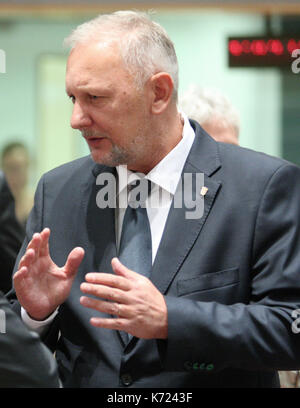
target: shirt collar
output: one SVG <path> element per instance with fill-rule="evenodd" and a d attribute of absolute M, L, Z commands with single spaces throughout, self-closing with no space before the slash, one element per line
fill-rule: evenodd
<path fill-rule="evenodd" d="M 182 119 L 183 117 L 184 122 L 182 138 L 178 144 L 153 168 L 145 177 L 163 189 L 174 195 L 182 173 L 183 168 L 192 145 L 194 141 L 195 135 L 194 131 L 186 115 L 182 112 L 180 112 Z M 118 195 L 130 184 L 134 181 L 144 177 L 144 175 L 140 173 L 135 173 L 129 170 L 126 165 L 120 165 L 116 167 L 118 174 Z"/>

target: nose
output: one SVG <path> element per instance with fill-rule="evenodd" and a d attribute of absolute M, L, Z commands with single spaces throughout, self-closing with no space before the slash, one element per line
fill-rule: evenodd
<path fill-rule="evenodd" d="M 80 129 L 85 128 L 90 126 L 92 122 L 92 120 L 87 111 L 84 110 L 76 100 L 73 107 L 73 110 L 70 122 L 72 128 L 75 129 Z"/>

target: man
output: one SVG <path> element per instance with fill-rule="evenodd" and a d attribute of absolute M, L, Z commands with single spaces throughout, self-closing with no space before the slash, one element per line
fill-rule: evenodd
<path fill-rule="evenodd" d="M 227 97 L 220 92 L 212 88 L 200 88 L 195 85 L 191 85 L 181 98 L 180 105 L 183 111 L 187 114 L 190 119 L 196 120 L 209 135 L 213 137 L 216 141 L 239 145 L 239 139 L 240 123 L 238 113 Z"/>
<path fill-rule="evenodd" d="M 0 171 L 0 263 L 1 267 L 0 276 L 0 291 L 6 293 L 12 288 L 12 276 L 13 268 L 25 234 L 22 227 L 16 218 L 14 200 L 12 195 L 9 189 L 5 178 L 3 172 Z"/>
<path fill-rule="evenodd" d="M 177 112 L 177 63 L 173 45 L 164 30 L 141 13 L 123 11 L 100 17 L 79 27 L 68 39 L 71 50 L 67 63 L 66 90 L 74 105 L 70 126 L 81 131 L 89 146 L 92 155 L 57 168 L 43 176 L 37 189 L 34 208 L 27 225 L 27 236 L 18 259 L 14 281 L 23 320 L 42 334 L 45 341 L 55 349 L 63 385 L 74 387 L 140 387 L 279 386 L 276 369 L 294 369 L 300 366 L 299 337 L 292 332 L 292 311 L 300 307 L 299 260 L 300 238 L 298 232 L 299 223 L 300 169 L 282 160 L 223 143 L 215 143 L 196 122 L 191 122 Z M 125 244 L 135 243 L 135 247 L 124 263 L 124 235 L 128 236 L 131 206 L 113 205 L 123 201 L 128 192 L 132 194 L 131 180 L 139 179 L 152 181 L 150 194 L 139 208 L 146 208 L 147 221 L 142 211 L 136 211 L 136 227 L 143 217 L 144 229 L 138 229 Z M 162 198 L 155 207 L 148 204 L 158 190 Z M 152 266 L 150 275 L 142 276 L 149 261 L 150 246 Z M 126 266 L 144 259 L 137 271 Z M 148 226 L 152 231 L 149 242 Z"/>

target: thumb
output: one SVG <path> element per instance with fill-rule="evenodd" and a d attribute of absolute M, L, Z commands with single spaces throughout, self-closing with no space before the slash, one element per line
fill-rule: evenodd
<path fill-rule="evenodd" d="M 79 267 L 83 259 L 85 253 L 82 247 L 77 247 L 72 250 L 68 256 L 64 269 L 66 274 L 71 277 L 71 276 L 76 274 Z"/>

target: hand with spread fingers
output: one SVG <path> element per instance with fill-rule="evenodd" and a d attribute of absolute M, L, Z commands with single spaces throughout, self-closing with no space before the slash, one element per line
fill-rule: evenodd
<path fill-rule="evenodd" d="M 28 245 L 25 253 L 20 261 L 18 270 L 14 276 L 14 285 L 17 296 L 22 306 L 33 319 L 38 320 L 43 320 L 53 312 L 59 305 L 63 303 L 68 296 L 70 292 L 72 284 L 79 266 L 84 256 L 84 250 L 79 247 L 73 249 L 68 256 L 66 263 L 63 267 L 59 267 L 52 261 L 49 251 L 49 243 L 50 229 L 46 228 L 40 233 L 35 233 Z"/>
<path fill-rule="evenodd" d="M 113 258 L 112 265 L 115 275 L 103 273 L 88 273 L 86 276 L 86 282 L 82 283 L 80 288 L 84 294 L 96 296 L 98 299 L 82 296 L 79 301 L 83 306 L 116 316 L 113 318 L 103 318 L 93 317 L 90 322 L 93 326 L 124 331 L 139 338 L 150 339 L 163 339 L 167 338 L 167 307 L 163 296 L 149 279 L 125 267 L 117 258 Z"/>

